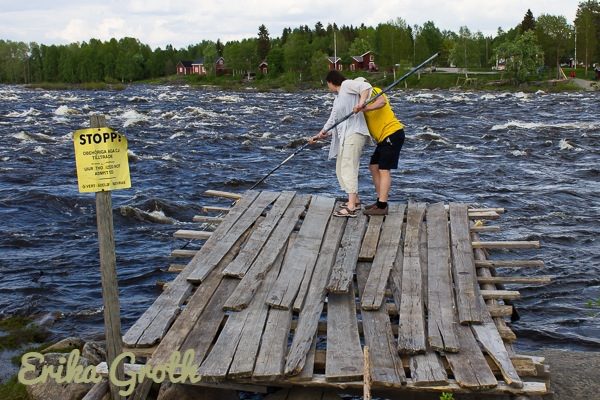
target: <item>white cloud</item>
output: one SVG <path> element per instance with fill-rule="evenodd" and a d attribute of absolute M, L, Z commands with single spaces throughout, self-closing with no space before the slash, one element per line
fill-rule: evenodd
<path fill-rule="evenodd" d="M 571 24 L 580 0 L 496 0 L 492 1 L 470 0 L 460 0 L 443 2 L 431 0 L 387 0 L 368 5 L 362 0 L 310 0 L 302 1 L 280 0 L 230 0 L 226 2 L 211 0 L 198 1 L 150 0 L 93 0 L 82 2 L 56 0 L 51 3 L 39 0 L 20 2 L 0 0 L 0 39 L 4 39 L 49 44 L 87 41 L 91 38 L 107 39 L 133 36 L 154 48 L 172 44 L 176 47 L 185 47 L 205 39 L 214 40 L 220 38 L 223 42 L 257 36 L 258 25 L 265 24 L 272 37 L 280 36 L 284 27 L 294 28 L 300 25 L 307 25 L 312 28 L 317 22 L 359 26 L 362 22 L 370 27 L 400 17 L 411 25 L 432 21 L 442 30 L 458 31 L 460 26 L 466 26 L 473 32 L 480 31 L 487 35 L 494 35 L 499 27 L 508 30 L 521 22 L 529 7 L 536 18 L 543 13 L 565 16 Z"/>

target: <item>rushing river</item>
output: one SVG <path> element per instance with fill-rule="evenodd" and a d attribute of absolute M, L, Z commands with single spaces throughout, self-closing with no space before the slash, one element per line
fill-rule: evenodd
<path fill-rule="evenodd" d="M 0 85 L 0 315 L 32 315 L 49 326 L 55 336 L 98 337 L 103 331 L 94 195 L 77 192 L 72 131 L 89 126 L 89 114 L 101 113 L 107 116 L 109 125 L 128 137 L 132 188 L 113 192 L 118 271 L 124 332 L 160 294 L 155 282 L 173 279 L 166 271 L 171 251 L 186 244 L 171 237 L 175 230 L 198 228 L 191 220 L 206 205 L 227 205 L 224 201 L 202 196 L 207 189 L 243 192 L 304 143 L 303 139 L 317 132 L 327 118 L 333 96 L 327 92 L 283 93 L 229 92 L 180 86 L 132 86 L 121 92 L 47 91 Z M 516 347 L 527 350 L 542 346 L 576 349 L 600 349 L 600 308 L 590 308 L 586 303 L 600 298 L 600 93 L 525 94 L 448 91 L 399 91 L 390 98 L 397 114 L 406 123 L 407 141 L 402 152 L 400 169 L 395 173 L 391 201 L 466 202 L 483 207 L 504 207 L 507 211 L 500 220 L 502 232 L 484 237 L 490 240 L 541 240 L 541 250 L 494 251 L 491 258 L 541 258 L 547 263 L 544 270 L 501 271 L 521 275 L 554 275 L 554 283 L 544 286 L 518 286 L 523 298 L 515 302 L 522 319 L 512 325 L 519 339 Z M 269 178 L 260 188 L 340 196 L 332 162 L 326 160 L 327 147 L 322 145 L 305 149 Z M 365 150 L 360 181 L 362 199 L 371 200 L 372 188 L 366 167 L 370 148 Z M 150 213 L 153 217 L 136 218 L 135 211 Z M 153 223 L 154 218 L 169 220 L 175 224 Z"/>

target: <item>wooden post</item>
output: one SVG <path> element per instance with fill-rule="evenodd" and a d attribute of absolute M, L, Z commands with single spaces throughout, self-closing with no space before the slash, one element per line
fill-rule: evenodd
<path fill-rule="evenodd" d="M 364 345 L 363 356 L 364 354 L 363 378 L 363 400 L 371 400 L 371 375 L 370 371 L 371 367 L 370 362 L 369 347 Z"/>
<path fill-rule="evenodd" d="M 110 191 L 96 192 L 96 201 L 97 223 L 99 245 L 102 292 L 104 308 L 104 317 L 107 357 L 108 368 L 117 368 L 116 375 L 122 382 L 124 379 L 124 369 L 123 364 L 113 365 L 113 360 L 122 353 L 122 342 L 118 285 L 116 270 L 116 262 L 112 207 L 112 199 Z M 104 115 L 92 115 L 90 119 L 90 127 L 94 128 L 107 126 Z M 109 380 L 111 396 L 113 400 L 120 400 L 124 398 L 118 394 L 120 389 Z"/>

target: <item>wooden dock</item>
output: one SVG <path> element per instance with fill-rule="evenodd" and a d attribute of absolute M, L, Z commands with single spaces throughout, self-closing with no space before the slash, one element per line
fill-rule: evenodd
<path fill-rule="evenodd" d="M 517 338 L 505 320 L 513 313 L 509 300 L 518 298 L 519 292 L 502 288 L 504 283 L 548 283 L 548 276 L 518 277 L 496 275 L 496 267 L 515 270 L 544 266 L 540 260 L 488 260 L 488 249 L 518 249 L 539 247 L 539 242 L 512 242 L 482 241 L 478 235 L 497 231 L 497 227 L 485 225 L 480 221 L 498 219 L 503 209 L 471 209 L 465 204 L 390 203 L 389 216 L 347 218 L 332 217 L 336 199 L 288 192 L 247 191 L 231 208 L 218 208 L 228 213 L 218 218 L 197 218 L 201 221 L 219 224 L 212 232 L 177 234 L 181 237 L 207 239 L 198 251 L 174 251 L 179 261 L 191 256 L 173 281 L 166 284 L 163 292 L 123 337 L 125 349 L 145 358 L 148 365 L 165 365 L 175 351 L 193 350 L 201 381 L 196 384 L 260 392 L 269 387 L 348 389 L 362 390 L 366 383 L 372 390 L 468 393 L 473 392 L 531 397 L 548 394 L 548 369 L 543 359 L 515 354 L 512 344 Z M 137 387 L 136 398 L 145 398 L 148 384 Z M 365 364 L 364 348 L 370 353 Z"/>

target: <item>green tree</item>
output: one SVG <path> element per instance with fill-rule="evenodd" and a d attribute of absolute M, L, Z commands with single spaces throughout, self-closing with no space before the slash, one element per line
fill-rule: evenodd
<path fill-rule="evenodd" d="M 480 31 L 474 34 L 465 26 L 459 28 L 459 35 L 453 39 L 454 43 L 450 52 L 450 60 L 454 65 L 465 68 L 472 67 L 482 67 L 482 49 L 481 43 L 485 43 L 483 36 Z"/>
<path fill-rule="evenodd" d="M 305 39 L 304 33 L 297 31 L 293 31 L 288 37 L 283 47 L 284 53 L 284 63 L 286 71 L 303 72 L 307 67 L 308 61 L 307 54 L 309 54 L 308 49 L 309 44 Z"/>
<path fill-rule="evenodd" d="M 514 41 L 507 41 L 499 45 L 496 50 L 497 58 L 506 60 L 506 71 L 518 82 L 523 82 L 534 76 L 539 67 L 543 65 L 543 55 L 541 47 L 537 44 L 537 37 L 533 31 L 530 30 L 525 32 Z"/>
<path fill-rule="evenodd" d="M 353 56 L 361 55 L 371 50 L 372 46 L 366 39 L 359 37 L 354 40 L 350 46 L 349 51 L 350 55 Z"/>
<path fill-rule="evenodd" d="M 413 58 L 413 41 L 411 33 L 406 24 L 402 19 L 399 18 L 395 21 L 391 21 L 387 23 L 378 25 L 375 30 L 375 35 L 374 50 L 378 57 L 378 64 L 385 68 L 390 68 L 403 61 L 407 63 Z"/>
<path fill-rule="evenodd" d="M 267 61 L 269 65 L 269 75 L 276 75 L 280 74 L 284 72 L 284 52 L 280 45 L 272 48 L 267 57 Z"/>
<path fill-rule="evenodd" d="M 443 36 L 441 32 L 432 21 L 426 21 L 420 29 L 416 44 L 416 53 L 415 57 L 418 62 L 426 59 L 434 53 L 440 52 L 442 48 Z M 439 63 L 439 60 L 435 61 Z"/>
<path fill-rule="evenodd" d="M 310 65 L 310 71 L 312 79 L 316 80 L 320 79 L 322 80 L 327 73 L 328 69 L 327 59 L 327 55 L 322 51 L 318 51 L 312 54 Z"/>
<path fill-rule="evenodd" d="M 207 70 L 207 74 L 216 74 L 215 67 L 215 62 L 218 56 L 218 53 L 216 45 L 214 42 L 210 42 L 203 48 L 202 55 L 204 62 L 204 66 Z M 226 54 L 225 50 L 227 47 L 226 45 L 224 51 L 223 49 L 223 54 Z M 224 57 L 226 60 L 227 58 L 225 55 Z"/>
<path fill-rule="evenodd" d="M 271 47 L 269 33 L 267 29 L 264 24 L 259 27 L 258 36 L 257 49 L 258 57 L 261 61 L 266 59 Z"/>
<path fill-rule="evenodd" d="M 525 32 L 529 30 L 535 30 L 535 23 L 536 25 L 535 19 L 530 9 L 528 9 L 520 26 L 521 28 L 521 32 Z"/>
<path fill-rule="evenodd" d="M 215 45 L 217 56 L 222 57 L 224 53 L 224 46 L 220 40 L 221 39 L 217 39 L 217 41 Z"/>
<path fill-rule="evenodd" d="M 572 30 L 568 24 L 564 16 L 558 16 L 543 14 L 539 16 L 536 25 L 536 32 L 538 40 L 546 56 L 546 65 L 559 67 L 561 57 L 564 56 L 564 52 L 567 47 L 568 43 L 571 43 L 572 35 Z"/>
<path fill-rule="evenodd" d="M 597 59 L 597 55 L 600 54 L 600 4 L 595 0 L 589 0 L 579 4 L 574 23 L 577 37 L 577 49 L 578 57 L 582 57 L 586 68 L 586 76 L 588 67 L 593 61 Z"/>

